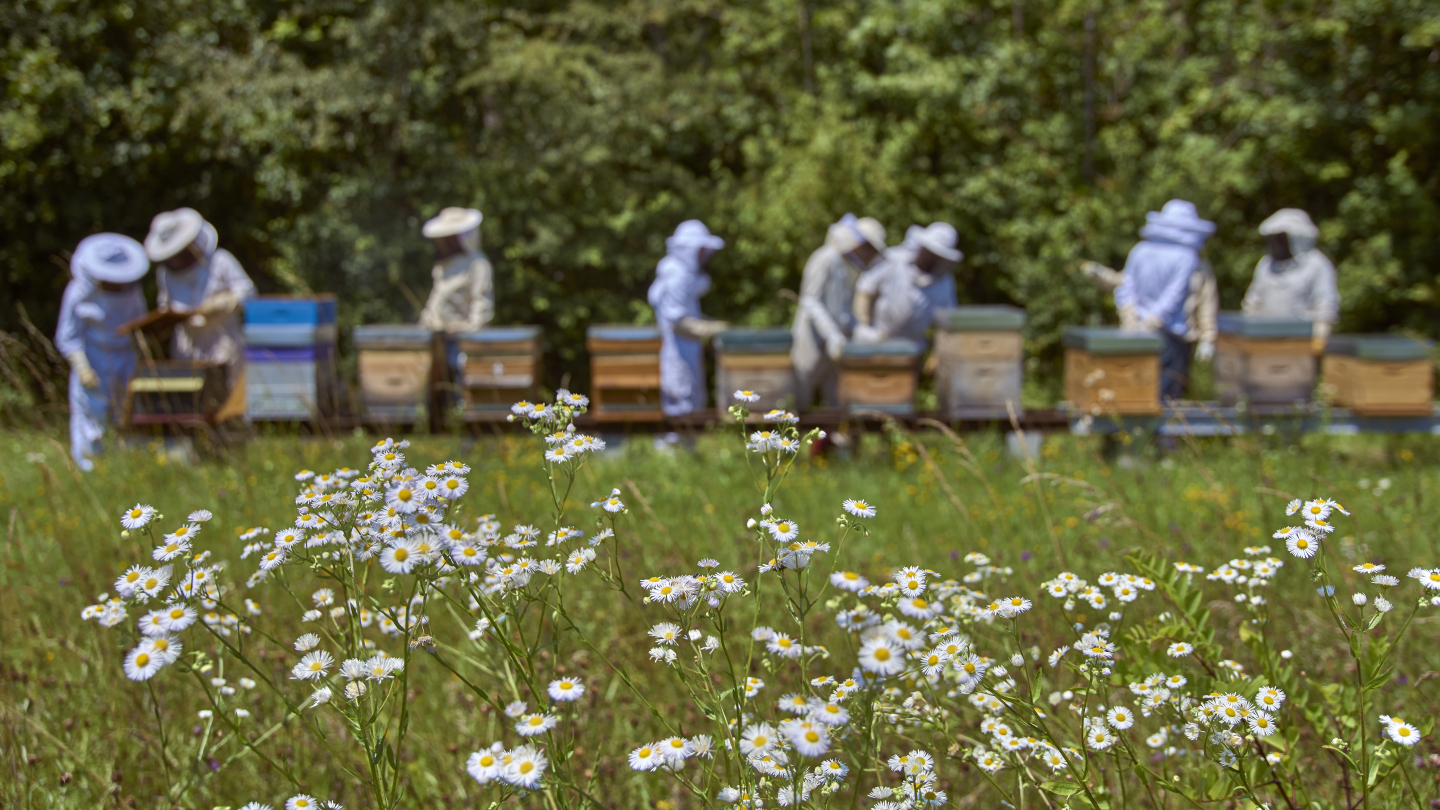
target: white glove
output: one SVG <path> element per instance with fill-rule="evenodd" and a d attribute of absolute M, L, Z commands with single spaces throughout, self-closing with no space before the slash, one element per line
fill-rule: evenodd
<path fill-rule="evenodd" d="M 1211 361 L 1214 355 L 1215 348 L 1214 343 L 1210 341 L 1202 340 L 1197 345 L 1195 353 L 1195 359 L 1197 362 L 1206 363 Z"/>
<path fill-rule="evenodd" d="M 876 343 L 886 339 L 885 333 L 868 324 L 859 324 L 854 328 L 853 341 L 860 344 L 871 343 Z"/>
<path fill-rule="evenodd" d="M 187 318 L 186 323 L 189 326 L 193 328 L 201 328 L 205 326 L 208 320 L 205 314 L 197 313 Z"/>
<path fill-rule="evenodd" d="M 842 337 L 837 337 L 826 344 L 826 353 L 831 360 L 838 361 L 843 354 L 848 341 Z"/>
<path fill-rule="evenodd" d="M 1315 321 L 1312 326 L 1312 353 L 1318 355 L 1323 354 L 1331 331 L 1331 324 L 1324 321 Z"/>
<path fill-rule="evenodd" d="M 1143 328 L 1150 331 L 1160 331 L 1164 324 L 1158 316 L 1152 314 L 1143 317 L 1140 322 Z"/>
<path fill-rule="evenodd" d="M 1122 330 L 1131 331 L 1138 330 L 1142 328 L 1138 314 L 1133 305 L 1122 306 L 1119 310 L 1120 322 Z"/>
<path fill-rule="evenodd" d="M 95 389 L 99 387 L 100 383 L 98 376 L 89 363 L 87 358 L 83 351 L 77 351 L 65 356 L 70 366 L 76 373 L 83 387 L 89 389 Z"/>

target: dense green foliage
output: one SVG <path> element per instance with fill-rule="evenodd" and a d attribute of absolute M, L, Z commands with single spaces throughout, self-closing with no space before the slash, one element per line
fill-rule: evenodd
<path fill-rule="evenodd" d="M 1031 309 L 1031 351 L 1051 361 L 1061 325 L 1106 317 L 1106 302 L 1070 272 L 1078 257 L 1121 262 L 1146 211 L 1181 195 L 1221 226 L 1209 249 L 1228 306 L 1237 305 L 1261 248 L 1254 226 L 1279 206 L 1304 206 L 1322 226 L 1322 246 L 1340 266 L 1345 330 L 1437 330 L 1440 211 L 1440 10 L 1423 0 L 1256 2 L 1217 0 L 1082 4 L 1059 0 L 913 0 L 865 4 L 853 0 L 418 2 L 180 0 L 141 4 L 20 0 L 1 8 L 0 270 L 5 298 L 25 301 L 42 329 L 49 327 L 66 273 L 57 266 L 78 239 L 99 228 L 143 235 L 154 212 L 183 204 L 202 210 L 266 291 L 334 290 L 342 294 L 344 323 L 414 318 L 428 287 L 429 249 L 417 225 L 446 204 L 472 204 L 485 210 L 484 240 L 495 261 L 502 322 L 540 322 L 552 331 L 552 367 L 575 366 L 586 322 L 645 319 L 644 292 L 666 235 L 678 220 L 699 215 L 732 244 L 715 262 L 711 312 L 759 323 L 784 322 L 803 259 L 845 209 L 880 217 L 896 240 L 911 222 L 955 222 L 967 257 L 959 272 L 961 294 L 973 302 L 1018 301 Z"/>

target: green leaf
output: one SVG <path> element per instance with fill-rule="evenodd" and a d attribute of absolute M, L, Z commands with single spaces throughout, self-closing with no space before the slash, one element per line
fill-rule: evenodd
<path fill-rule="evenodd" d="M 1080 785 L 1070 782 L 1064 782 L 1047 781 L 1038 785 L 1042 789 L 1060 796 L 1067 797 L 1081 792 L 1083 789 Z"/>
<path fill-rule="evenodd" d="M 1396 666 L 1392 663 L 1386 665 L 1367 682 L 1364 687 L 1365 691 L 1372 691 L 1379 688 L 1389 681 L 1389 679 Z"/>

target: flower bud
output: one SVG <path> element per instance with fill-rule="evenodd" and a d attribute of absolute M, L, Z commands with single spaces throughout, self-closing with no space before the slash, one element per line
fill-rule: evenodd
<path fill-rule="evenodd" d="M 1366 595 L 1362 593 L 1356 593 L 1352 595 L 1352 602 L 1357 606 L 1362 606 L 1366 604 L 1368 600 Z"/>

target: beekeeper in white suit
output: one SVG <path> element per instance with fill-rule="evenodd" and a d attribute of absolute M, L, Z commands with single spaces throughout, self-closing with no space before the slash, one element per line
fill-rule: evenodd
<path fill-rule="evenodd" d="M 828 407 L 838 406 L 836 361 L 844 351 L 854 329 L 853 296 L 859 275 L 877 263 L 886 247 L 884 226 L 872 218 L 860 218 L 848 213 L 828 229 L 826 243 L 812 253 L 803 270 L 798 306 L 792 328 L 792 362 L 795 370 L 800 408 L 807 407 L 814 401 L 818 389 L 823 404 Z"/>
<path fill-rule="evenodd" d="M 419 320 L 420 324 L 434 331 L 452 334 L 477 331 L 492 321 L 494 314 L 493 269 L 485 253 L 481 252 L 479 228 L 484 216 L 478 209 L 448 207 L 422 225 L 422 234 L 435 242 L 437 259 L 431 271 L 433 287 Z"/>
<path fill-rule="evenodd" d="M 63 294 L 54 345 L 70 364 L 69 388 L 71 455 L 78 467 L 89 472 L 94 466 L 92 457 L 99 452 L 105 429 L 122 406 L 128 383 L 134 372 L 136 359 L 131 337 L 117 334 L 117 327 L 144 315 L 147 309 L 140 282 L 150 267 L 144 247 L 132 238 L 114 233 L 99 233 L 81 240 L 70 260 L 72 277 Z"/>
<path fill-rule="evenodd" d="M 256 294 L 256 288 L 237 260 L 229 251 L 219 248 L 216 229 L 192 208 L 182 208 L 155 216 L 145 243 L 145 249 L 151 261 L 157 263 L 157 306 L 192 315 L 175 328 L 171 354 L 176 358 L 228 365 L 228 381 L 232 390 L 243 381 L 245 342 L 240 310 L 244 302 Z"/>
<path fill-rule="evenodd" d="M 856 342 L 868 343 L 897 338 L 908 339 L 924 345 L 937 311 L 958 306 L 953 268 L 964 256 L 957 248 L 958 236 L 954 226 L 938 222 L 927 227 L 911 226 L 901 244 L 886 251 L 884 261 L 862 275 L 857 284 L 854 307 L 857 324 L 854 337 Z"/>
<path fill-rule="evenodd" d="M 711 233 L 700 220 L 688 220 L 681 223 L 666 241 L 667 255 L 657 264 L 656 277 L 648 292 L 648 301 L 652 307 L 662 336 L 660 379 L 662 411 L 668 416 L 682 415 L 706 408 L 707 398 L 703 358 L 703 342 L 729 327 L 727 322 L 704 318 L 700 309 L 700 299 L 710 290 L 711 278 L 703 271 L 711 257 L 726 244 L 723 239 Z"/>
<path fill-rule="evenodd" d="M 1317 353 L 1322 352 L 1334 322 L 1338 319 L 1339 298 L 1335 268 L 1327 256 L 1316 248 L 1318 229 L 1306 212 L 1300 209 L 1286 208 L 1278 211 L 1260 225 L 1259 231 L 1266 239 L 1267 253 L 1257 264 L 1252 282 L 1242 302 L 1245 315 L 1312 321 L 1312 348 Z"/>

